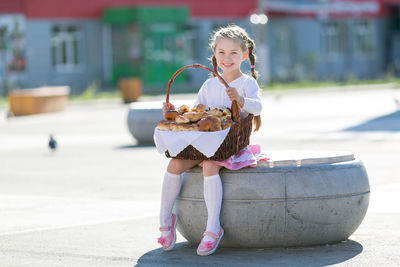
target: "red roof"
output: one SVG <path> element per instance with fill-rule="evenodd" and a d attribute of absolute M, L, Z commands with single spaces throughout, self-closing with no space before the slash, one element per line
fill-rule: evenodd
<path fill-rule="evenodd" d="M 238 0 L 152 0 L 33 0 L 0 0 L 0 13 L 25 13 L 27 18 L 100 18 L 102 14 L 102 10 L 107 7 L 116 6 L 155 5 L 159 6 L 174 5 L 184 6 L 188 7 L 191 17 L 236 18 L 247 17 L 256 9 L 256 0 L 248 0 L 244 1 Z"/>
<path fill-rule="evenodd" d="M 328 17 L 332 18 L 359 17 L 378 17 L 386 15 L 388 10 L 386 7 L 390 7 L 391 4 L 400 6 L 400 0 L 332 0 L 322 1 L 308 0 L 298 1 L 288 0 L 284 1 L 280 0 L 270 0 L 266 1 L 262 1 L 263 9 L 271 16 L 289 16 L 312 17 Z"/>
<path fill-rule="evenodd" d="M 84 18 L 93 19 L 100 18 L 104 8 L 115 6 L 129 6 L 148 5 L 167 6 L 176 5 L 188 7 L 191 17 L 214 18 L 244 18 L 248 16 L 256 10 L 258 0 L 148 0 L 40 0 L 0 0 L 0 13 L 24 13 L 27 18 Z M 385 15 L 385 7 L 392 5 L 400 6 L 400 0 L 328 0 L 323 2 L 314 0 L 302 1 L 268 0 L 259 1 L 270 16 L 296 16 L 313 17 L 318 16 L 341 17 L 372 17 L 376 17 Z"/>
<path fill-rule="evenodd" d="M 14 13 L 23 13 L 23 0 L 1 0 L 0 3 L 0 13 L 7 13 L 5 14 Z"/>
<path fill-rule="evenodd" d="M 391 4 L 400 5 L 400 0 L 378 0 L 381 2 L 387 4 Z"/>

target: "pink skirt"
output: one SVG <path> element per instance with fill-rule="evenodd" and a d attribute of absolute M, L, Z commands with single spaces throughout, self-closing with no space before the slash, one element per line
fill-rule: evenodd
<path fill-rule="evenodd" d="M 248 146 L 242 149 L 238 154 L 234 155 L 223 161 L 211 161 L 217 165 L 224 167 L 231 170 L 237 170 L 246 167 L 255 167 L 257 166 L 257 162 L 262 161 L 268 161 L 269 159 L 267 155 L 262 153 L 259 145 L 248 145 Z M 202 168 L 204 161 L 199 164 Z"/>

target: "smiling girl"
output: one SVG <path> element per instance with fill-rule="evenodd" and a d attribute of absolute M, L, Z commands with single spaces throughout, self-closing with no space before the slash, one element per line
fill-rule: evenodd
<path fill-rule="evenodd" d="M 261 127 L 260 115 L 262 108 L 257 81 L 257 73 L 254 67 L 255 63 L 255 56 L 253 51 L 255 47 L 253 40 L 249 37 L 245 30 L 237 26 L 229 26 L 220 29 L 214 33 L 210 43 L 210 47 L 213 53 L 211 60 L 215 71 L 221 70 L 224 79 L 229 85 L 228 89 L 215 77 L 208 79 L 200 88 L 195 105 L 202 104 L 208 107 L 231 107 L 232 101 L 236 99 L 241 110 L 241 116 L 246 116 L 250 113 L 254 115 L 255 132 Z M 206 230 L 197 250 L 197 254 L 203 256 L 214 253 L 224 233 L 220 223 L 220 213 L 222 201 L 222 185 L 219 172 L 222 167 L 235 170 L 245 167 L 255 167 L 257 162 L 254 154 L 259 153 L 259 148 L 248 146 L 235 155 L 223 161 L 216 161 L 206 160 L 202 162 L 197 160 L 186 160 L 171 158 L 163 182 L 160 214 L 161 236 L 158 241 L 166 252 L 174 247 L 176 240 L 176 227 L 177 217 L 172 212 L 174 202 L 180 191 L 182 181 L 181 174 L 187 170 L 199 164 L 203 167 L 204 185 L 204 197 L 208 214 Z M 243 61 L 250 60 L 251 76 L 243 73 L 240 68 Z M 163 112 L 176 108 L 170 103 L 164 103 Z"/>

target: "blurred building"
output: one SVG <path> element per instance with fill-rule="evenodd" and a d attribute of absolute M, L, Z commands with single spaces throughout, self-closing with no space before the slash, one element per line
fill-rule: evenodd
<path fill-rule="evenodd" d="M 230 0 L 213 1 L 209 0 L 202 1 L 158 0 L 149 1 L 139 0 L 105 0 L 101 1 L 59 0 L 37 0 L 33 1 L 13 0 L 1 0 L 0 5 L 0 85 L 25 88 L 46 85 L 70 85 L 73 94 L 81 92 L 94 82 L 101 84 L 103 87 L 114 86 L 120 76 L 139 75 L 144 79 L 147 90 L 151 90 L 152 86 L 165 86 L 169 78 L 178 66 L 195 62 L 208 64 L 208 37 L 212 29 L 230 22 L 248 25 L 248 16 L 255 8 L 255 1 L 238 1 L 234 6 Z M 197 85 L 205 80 L 208 74 L 202 71 L 195 72 L 191 70 L 181 75 L 192 85 Z"/>
<path fill-rule="evenodd" d="M 262 9 L 268 13 L 270 18 L 268 26 L 268 42 L 270 51 L 271 77 L 277 80 L 294 80 L 307 78 L 328 79 L 340 79 L 357 78 L 361 79 L 382 77 L 388 73 L 399 76 L 400 66 L 400 0 L 354 0 L 350 1 L 330 0 L 261 0 Z"/>
<path fill-rule="evenodd" d="M 247 1 L 233 0 L 185 0 L 89 0 L 85 1 L 71 0 L 0 0 L 0 88 L 26 88 L 44 85 L 70 85 L 73 94 L 81 92 L 94 82 L 105 87 L 114 86 L 119 78 L 125 76 L 139 76 L 144 80 L 147 93 L 166 85 L 167 80 L 177 67 L 195 62 L 209 65 L 208 41 L 213 30 L 229 23 L 235 23 L 247 29 L 253 35 L 263 35 L 262 41 L 266 45 L 256 44 L 261 48 L 267 48 L 269 52 L 256 63 L 260 66 L 267 66 L 268 74 L 263 74 L 274 80 L 323 79 L 372 78 L 384 75 L 389 71 L 398 74 L 400 67 L 400 0 L 356 0 L 350 1 L 328 0 L 251 0 Z M 196 88 L 207 78 L 208 74 L 201 70 L 189 70 L 179 79 Z M 252 25 L 248 17 L 255 12 L 265 12 L 269 18 L 268 26 Z"/>

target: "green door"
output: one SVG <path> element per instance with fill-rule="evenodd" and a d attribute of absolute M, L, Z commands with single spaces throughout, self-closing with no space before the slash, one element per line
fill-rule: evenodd
<path fill-rule="evenodd" d="M 143 75 L 144 75 L 144 81 L 153 84 L 166 83 L 177 69 L 183 66 L 184 62 L 184 43 L 183 32 L 175 23 L 155 23 L 149 25 L 144 33 L 145 37 L 143 51 L 144 49 L 144 63 L 145 63 Z M 175 82 L 179 83 L 185 79 L 185 74 L 183 73 L 176 78 Z"/>
<path fill-rule="evenodd" d="M 187 8 L 178 6 L 172 7 L 155 7 L 139 6 L 137 7 L 121 7 L 109 8 L 104 11 L 103 20 L 111 26 L 112 60 L 112 64 L 113 82 L 116 83 L 120 77 L 141 77 L 143 81 L 146 85 L 153 85 L 166 84 L 175 71 L 184 65 L 184 57 L 185 41 L 184 29 L 187 21 L 188 13 Z M 177 83 L 185 80 L 185 73 L 181 73 L 176 79 Z"/>
<path fill-rule="evenodd" d="M 113 59 L 112 79 L 113 83 L 117 83 L 118 79 L 122 77 L 141 77 L 141 64 L 142 60 L 141 41 L 141 37 L 139 24 L 135 23 L 131 23 L 129 24 L 118 24 L 112 25 L 112 36 L 112 61 Z"/>

